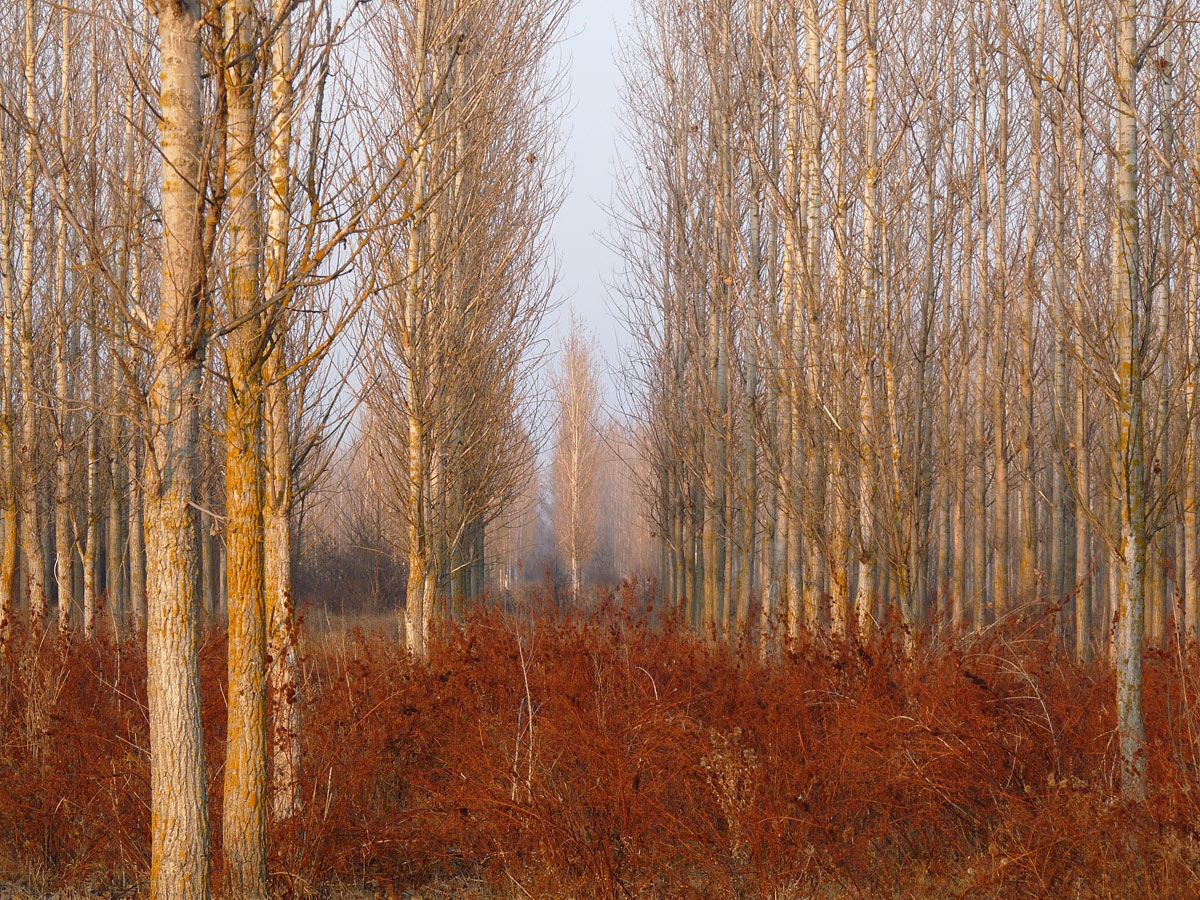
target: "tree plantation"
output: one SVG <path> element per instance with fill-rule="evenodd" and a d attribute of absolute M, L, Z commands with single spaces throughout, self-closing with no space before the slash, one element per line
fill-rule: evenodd
<path fill-rule="evenodd" d="M 624 344 L 606 357 L 584 303 L 567 313 L 558 225 L 574 177 L 571 53 L 589 0 L 9 0 L 0 14 L 0 692 L 0 896 L 138 895 L 160 900 L 350 897 L 1198 897 L 1200 884 L 1200 24 L 1190 4 L 1168 0 L 632 0 L 619 14 L 619 121 L 604 241 L 621 262 L 606 284 Z"/>

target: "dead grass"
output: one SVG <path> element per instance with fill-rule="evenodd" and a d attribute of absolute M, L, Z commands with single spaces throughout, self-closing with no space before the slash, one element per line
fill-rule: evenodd
<path fill-rule="evenodd" d="M 644 593 L 631 589 L 587 615 L 482 610 L 439 636 L 429 666 L 415 665 L 397 649 L 394 619 L 369 632 L 343 628 L 319 639 L 311 621 L 304 656 L 304 810 L 271 832 L 272 871 L 277 891 L 299 897 L 446 898 L 990 897 L 1179 898 L 1200 896 L 1200 844 L 1197 834 L 1197 655 L 1176 650 L 1148 656 L 1146 689 L 1152 798 L 1136 809 L 1114 799 L 1113 682 L 1105 665 L 1071 665 L 1039 622 L 975 640 L 925 643 L 911 660 L 894 633 L 858 645 L 802 640 L 763 664 L 754 649 L 738 652 L 697 641 L 670 621 L 649 624 Z M 0 667 L 0 877 L 34 894 L 137 890 L 145 873 L 148 825 L 148 769 L 143 656 L 137 647 L 33 645 L 21 635 Z M 222 639 L 213 636 L 202 649 L 214 835 L 218 835 L 224 708 Z"/>

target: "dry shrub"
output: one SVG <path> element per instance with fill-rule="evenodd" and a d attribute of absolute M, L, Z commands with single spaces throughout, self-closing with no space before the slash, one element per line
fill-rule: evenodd
<path fill-rule="evenodd" d="M 1152 799 L 1139 808 L 1114 800 L 1113 680 L 1103 662 L 1080 668 L 1064 658 L 1044 623 L 963 641 L 925 642 L 911 659 L 895 631 L 850 645 L 805 638 L 764 664 L 753 647 L 741 652 L 695 640 L 674 620 L 650 621 L 645 592 L 629 587 L 593 612 L 572 615 L 544 602 L 535 614 L 483 609 L 440 635 L 428 665 L 415 665 L 398 649 L 394 633 L 309 637 L 304 662 L 304 806 L 294 820 L 272 830 L 272 867 L 278 891 L 309 897 L 346 883 L 387 895 L 469 879 L 483 891 L 535 897 L 716 897 L 739 896 L 1188 897 L 1200 895 L 1196 761 L 1197 655 L 1177 650 L 1149 655 L 1145 671 Z M 148 797 L 143 656 L 128 647 L 76 645 L 68 655 L 49 645 L 15 651 L 4 663 L 4 705 L 0 717 L 0 842 L 6 874 L 60 886 L 144 878 Z M 214 811 L 219 810 L 223 644 L 205 644 L 203 665 Z M 40 748 L 24 723 L 44 722 Z"/>

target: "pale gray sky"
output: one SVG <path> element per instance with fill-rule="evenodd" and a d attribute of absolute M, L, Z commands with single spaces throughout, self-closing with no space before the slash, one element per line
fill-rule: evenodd
<path fill-rule="evenodd" d="M 619 268 L 619 260 L 600 240 L 609 227 L 606 209 L 612 194 L 620 76 L 616 63 L 617 33 L 628 26 L 632 0 L 577 0 L 562 50 L 567 59 L 572 106 L 565 128 L 571 133 L 565 150 L 571 178 L 570 191 L 555 223 L 554 236 L 561 262 L 559 296 L 566 299 L 557 313 L 557 327 L 550 331 L 551 340 L 565 330 L 571 306 L 597 338 L 608 363 L 616 366 L 622 330 L 607 308 L 605 284 Z"/>

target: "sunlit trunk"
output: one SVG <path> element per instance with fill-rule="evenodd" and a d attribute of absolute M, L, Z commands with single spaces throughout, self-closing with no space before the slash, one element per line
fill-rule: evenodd
<path fill-rule="evenodd" d="M 39 494 L 39 473 L 36 466 L 39 410 L 42 400 L 35 378 L 35 349 L 33 329 L 33 315 L 35 275 L 35 203 L 39 169 L 32 133 L 25 132 L 22 179 L 23 223 L 21 250 L 22 263 L 19 294 L 20 310 L 17 324 L 22 407 L 20 436 L 16 451 L 16 465 L 21 477 L 19 527 L 25 585 L 30 621 L 36 626 L 44 626 L 47 613 L 44 552 L 40 523 Z M 26 86 L 25 113 L 33 119 L 38 115 L 36 88 L 38 36 L 36 32 L 36 0 L 25 0 L 24 66 Z"/>
<path fill-rule="evenodd" d="M 266 469 L 264 504 L 264 594 L 268 605 L 271 715 L 271 809 L 275 821 L 286 821 L 300 809 L 301 720 L 298 637 L 292 586 L 291 556 L 292 476 L 289 388 L 287 374 L 288 298 L 283 297 L 272 312 L 274 331 L 265 370 L 265 402 L 264 406 Z M 290 8 L 290 0 L 275 0 L 276 33 L 272 47 L 271 94 L 273 116 L 270 127 L 267 256 L 267 286 L 270 291 L 280 291 L 288 275 L 293 101 Z"/>
<path fill-rule="evenodd" d="M 194 518 L 201 368 L 198 343 L 204 339 L 202 285 L 203 249 L 200 242 L 201 76 L 200 4 L 196 2 L 163 3 L 158 12 L 161 64 L 158 129 L 162 154 L 162 263 L 159 308 L 153 332 L 153 357 L 148 407 L 149 453 L 145 463 L 145 519 L 147 542 L 147 682 L 151 769 L 151 846 L 149 882 L 151 900 L 206 900 L 209 895 L 208 802 L 198 665 L 199 626 L 198 577 Z"/>

